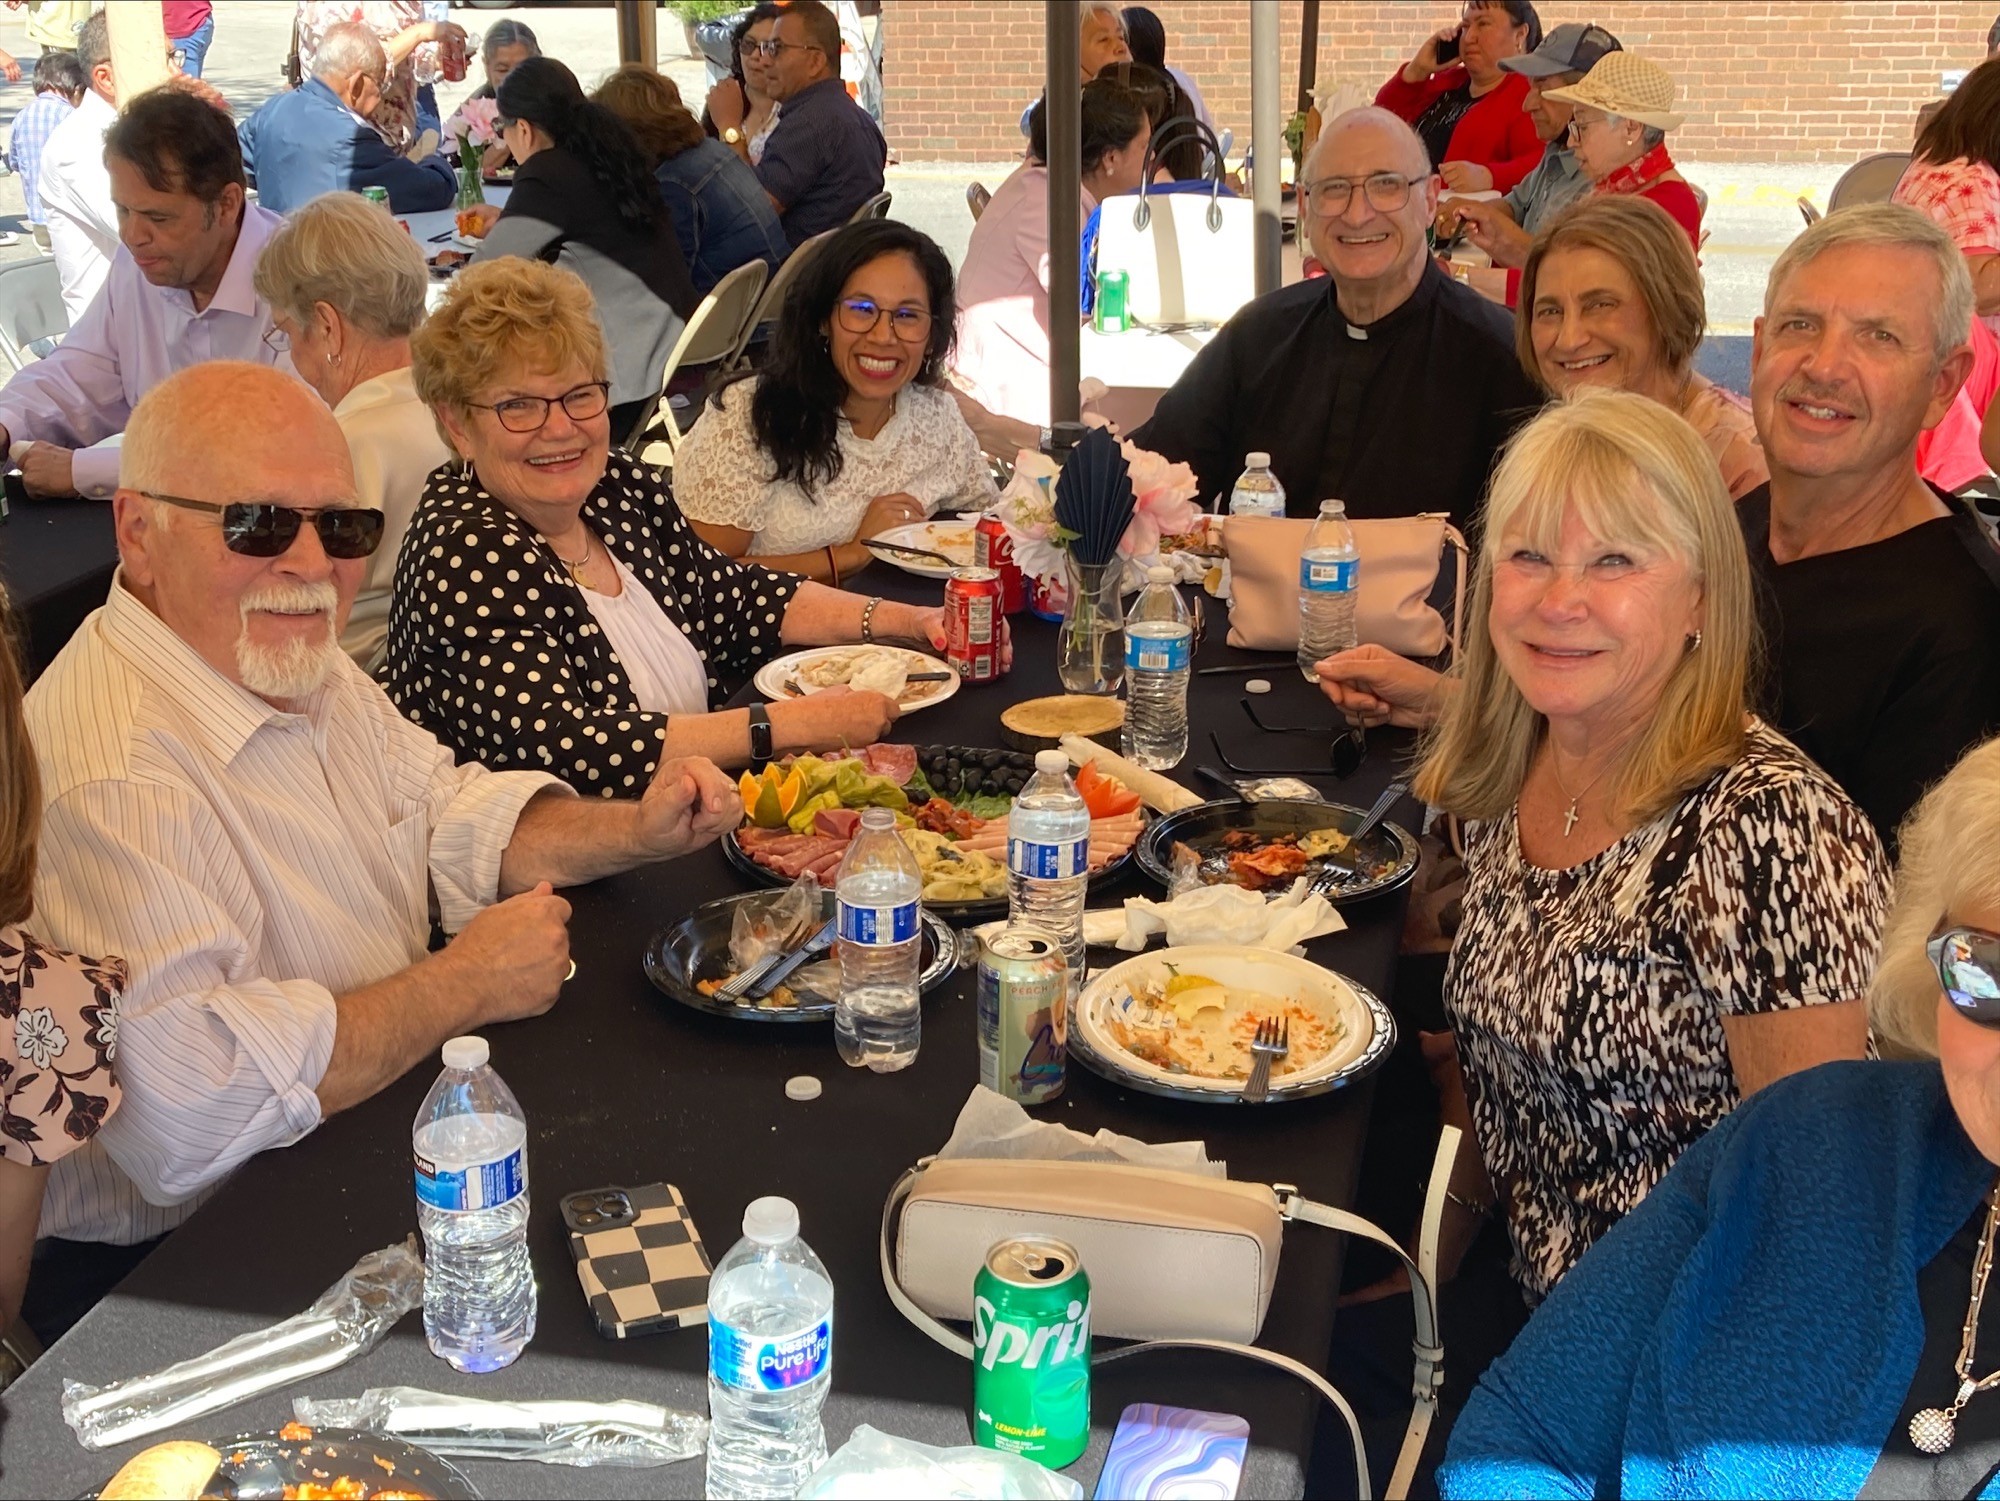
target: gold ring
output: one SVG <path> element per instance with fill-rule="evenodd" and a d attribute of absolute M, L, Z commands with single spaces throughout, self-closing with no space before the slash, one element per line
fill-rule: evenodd
<path fill-rule="evenodd" d="M 565 982 L 574 978 L 577 972 L 577 965 L 573 958 L 569 963 L 567 972 L 565 978 Z"/>

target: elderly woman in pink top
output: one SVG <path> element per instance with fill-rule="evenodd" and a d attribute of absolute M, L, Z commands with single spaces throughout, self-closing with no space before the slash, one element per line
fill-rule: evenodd
<path fill-rule="evenodd" d="M 953 368 L 958 385 L 986 412 L 1037 428 L 1048 424 L 1050 409 L 1049 371 L 1050 351 L 1048 178 L 1045 109 L 1040 103 L 1032 111 L 1030 156 L 995 192 L 974 228 L 960 272 L 958 342 Z M 1138 191 L 1151 126 L 1141 98 L 1110 79 L 1096 79 L 1082 87 L 1082 215 L 1086 218 L 1101 198 Z M 1063 253 L 1076 257 L 1079 247 L 1071 245 Z"/>

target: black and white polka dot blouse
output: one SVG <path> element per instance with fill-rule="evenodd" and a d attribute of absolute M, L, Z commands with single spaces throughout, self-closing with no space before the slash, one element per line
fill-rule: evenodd
<path fill-rule="evenodd" d="M 432 473 L 398 556 L 384 672 L 387 691 L 404 712 L 459 753 L 492 769 L 535 769 L 558 776 L 586 795 L 638 796 L 658 763 L 667 714 L 640 711 L 623 666 L 598 626 L 581 592 L 548 544 L 471 476 L 450 465 Z M 705 661 L 711 706 L 780 647 L 780 625 L 800 578 L 733 561 L 710 549 L 683 519 L 664 475 L 613 449 L 603 478 L 584 504 L 582 518 L 678 624 Z"/>

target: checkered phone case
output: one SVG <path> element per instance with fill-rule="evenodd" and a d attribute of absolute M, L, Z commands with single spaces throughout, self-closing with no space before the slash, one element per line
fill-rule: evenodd
<path fill-rule="evenodd" d="M 569 1196 L 562 1202 L 570 1246 L 582 1286 L 601 1334 L 614 1339 L 703 1324 L 711 1262 L 677 1187 L 662 1183 L 627 1189 L 609 1188 Z M 602 1200 L 621 1193 L 629 1201 L 635 1216 L 629 1221 L 595 1229 Z"/>

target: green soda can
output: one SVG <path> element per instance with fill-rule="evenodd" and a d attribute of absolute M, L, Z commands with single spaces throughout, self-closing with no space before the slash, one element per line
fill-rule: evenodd
<path fill-rule="evenodd" d="M 979 1445 L 1017 1454 L 1055 1470 L 1074 1462 L 1088 1445 L 1090 1419 L 1090 1284 L 1075 1248 L 1053 1237 L 1026 1235 L 994 1244 L 975 1280 L 973 1310 L 973 1433 Z"/>
<path fill-rule="evenodd" d="M 390 200 L 388 190 L 384 187 L 371 185 L 361 189 L 362 197 L 388 208 Z"/>
<path fill-rule="evenodd" d="M 1103 270 L 1098 273 L 1093 322 L 1094 329 L 1100 333 L 1122 333 L 1128 331 L 1130 324 L 1128 312 L 1129 276 L 1125 270 Z"/>

